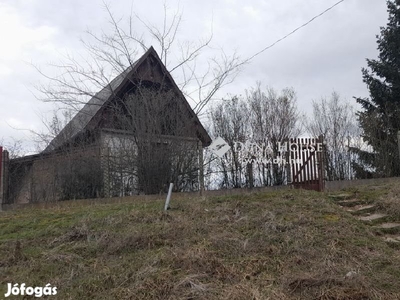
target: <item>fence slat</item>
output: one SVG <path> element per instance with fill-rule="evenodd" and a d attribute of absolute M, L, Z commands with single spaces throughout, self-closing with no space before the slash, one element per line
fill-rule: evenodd
<path fill-rule="evenodd" d="M 297 147 L 296 151 L 291 151 L 290 158 L 293 160 L 299 161 L 299 163 L 291 163 L 291 168 L 292 172 L 291 176 L 293 185 L 297 187 L 322 191 L 324 187 L 323 176 L 324 169 L 323 164 L 323 153 L 317 152 L 318 144 L 323 142 L 322 136 L 317 138 L 302 138 L 290 139 L 290 143 L 295 143 Z M 311 146 L 315 149 L 312 151 L 310 150 Z"/>

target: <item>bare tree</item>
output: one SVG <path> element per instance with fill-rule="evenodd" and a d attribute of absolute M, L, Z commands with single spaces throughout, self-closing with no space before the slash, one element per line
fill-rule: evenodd
<path fill-rule="evenodd" d="M 211 133 L 213 137 L 221 137 L 230 145 L 231 149 L 222 159 L 219 159 L 216 165 L 216 169 L 212 172 L 222 174 L 222 179 L 219 183 L 220 187 L 231 187 L 238 188 L 243 187 L 246 183 L 246 170 L 239 158 L 234 146 L 235 141 L 245 143 L 250 138 L 249 114 L 247 104 L 236 95 L 229 100 L 224 100 L 217 105 L 213 106 L 210 111 Z"/>
<path fill-rule="evenodd" d="M 12 159 L 17 158 L 23 156 L 24 152 L 24 148 L 23 141 L 19 139 L 12 138 L 5 140 L 7 139 L 2 138 L 1 140 L 0 138 L 0 146 L 3 146 L 5 151 L 6 150 L 7 150 L 9 154 L 9 158 Z"/>
<path fill-rule="evenodd" d="M 33 137 L 33 142 L 34 140 L 36 150 L 39 152 L 48 147 L 51 142 L 66 126 L 70 122 L 73 117 L 74 113 L 71 109 L 54 109 L 52 113 L 53 113 L 50 119 L 46 118 L 43 114 L 41 117 L 41 121 L 44 127 L 44 129 L 40 131 L 29 130 L 29 131 Z"/>
<path fill-rule="evenodd" d="M 297 137 L 302 132 L 296 102 L 295 90 L 287 88 L 278 93 L 270 87 L 262 91 L 260 83 L 256 87 L 247 91 L 245 98 L 234 97 L 230 100 L 225 100 L 212 108 L 210 114 L 211 132 L 214 137 L 221 137 L 231 146 L 231 150 L 221 159 L 217 159 L 208 166 L 208 173 L 214 173 L 213 176 L 218 178 L 215 173 L 223 175 L 219 186 L 229 187 L 282 185 L 286 183 L 288 174 L 285 165 L 273 164 L 271 159 L 284 155 L 279 147 L 279 143 L 288 142 L 289 138 Z M 247 157 L 243 157 L 243 149 L 235 148 L 235 142 L 245 143 L 252 143 L 257 147 L 262 148 L 263 155 L 268 155 L 265 160 L 256 158 L 252 150 L 248 151 Z"/>
<path fill-rule="evenodd" d="M 280 142 L 287 142 L 290 138 L 297 137 L 301 132 L 301 126 L 299 120 L 299 113 L 297 109 L 296 94 L 294 90 L 290 88 L 283 89 L 279 94 L 273 88 L 267 88 L 264 92 L 259 82 L 256 87 L 247 92 L 247 101 L 250 107 L 250 120 L 252 131 L 252 137 L 253 141 L 260 144 L 264 142 L 272 145 L 273 157 L 276 157 L 281 154 L 278 148 Z M 262 185 L 280 185 L 284 184 L 287 176 L 285 166 L 260 164 L 257 166 L 261 179 Z"/>
<path fill-rule="evenodd" d="M 355 156 L 350 153 L 349 148 L 356 145 L 360 140 L 360 132 L 355 120 L 355 114 L 352 106 L 348 103 L 340 99 L 339 93 L 333 92 L 330 98 L 321 98 L 319 102 L 313 101 L 313 113 L 311 118 L 306 125 L 308 131 L 314 136 L 318 136 L 322 135 L 324 137 L 325 151 L 325 161 L 326 175 L 328 180 L 337 180 L 352 179 L 353 175 L 351 167 L 351 163 Z"/>
<path fill-rule="evenodd" d="M 222 50 L 214 51 L 215 47 L 211 47 L 213 36 L 212 32 L 206 37 L 196 42 L 178 40 L 178 32 L 181 25 L 182 12 L 178 9 L 170 16 L 166 4 L 164 4 L 164 17 L 161 27 L 147 22 L 140 16 L 133 13 L 126 19 L 118 19 L 112 12 L 110 7 L 104 3 L 111 29 L 110 33 L 97 34 L 88 30 L 82 42 L 86 52 L 78 58 L 68 54 L 60 64 L 50 64 L 59 74 L 54 76 L 41 71 L 39 67 L 35 67 L 49 83 L 37 87 L 40 93 L 38 98 L 44 101 L 60 103 L 76 111 L 100 90 L 109 84 L 114 77 L 126 71 L 134 65 L 139 53 L 148 50 L 151 42 L 169 71 L 178 78 L 178 86 L 194 104 L 194 112 L 200 115 L 219 89 L 233 80 L 244 63 L 235 53 L 228 55 Z M 141 33 L 135 31 L 135 24 L 142 24 L 148 32 Z M 200 70 L 199 65 L 207 67 Z"/>
<path fill-rule="evenodd" d="M 157 193 L 166 189 L 168 183 L 173 182 L 176 191 L 186 191 L 198 189 L 198 174 L 199 168 L 197 160 L 197 139 L 193 134 L 188 114 L 179 102 L 179 97 L 172 89 L 154 84 L 150 86 L 137 85 L 135 90 L 124 98 L 109 104 L 110 116 L 108 121 L 113 123 L 105 126 L 111 129 L 107 142 L 110 153 L 111 163 L 110 169 L 112 190 L 114 195 L 123 195 L 142 192 L 146 194 Z"/>
<path fill-rule="evenodd" d="M 108 108 L 114 117 L 103 122 L 111 122 L 113 126 L 102 126 L 114 130 L 108 137 L 108 175 L 103 177 L 110 194 L 117 196 L 140 192 L 153 193 L 161 191 L 168 182 L 174 182 L 175 190 L 192 190 L 198 187 L 198 176 L 199 168 L 195 151 L 197 146 L 197 136 L 182 142 L 182 137 L 187 135 L 191 128 L 183 124 L 184 116 L 176 104 L 176 95 L 169 95 L 168 86 L 146 86 L 141 82 L 133 82 L 132 78 L 128 78 L 137 89 L 133 92 L 127 90 L 128 98 L 116 92 L 112 83 L 128 74 L 135 66 L 138 61 L 138 55 L 154 46 L 166 68 L 174 76 L 178 87 L 192 103 L 194 112 L 199 115 L 205 112 L 207 106 L 214 98 L 219 89 L 233 80 L 243 64 L 236 54 L 228 54 L 212 45 L 213 33 L 195 42 L 179 40 L 179 30 L 181 26 L 182 12 L 178 9 L 171 14 L 166 4 L 164 6 L 164 17 L 160 25 L 152 24 L 147 21 L 143 17 L 133 13 L 126 19 L 119 18 L 112 12 L 111 7 L 105 4 L 110 29 L 99 33 L 88 31 L 82 41 L 86 53 L 78 55 L 67 55 L 58 63 L 49 65 L 55 70 L 54 75 L 35 67 L 48 83 L 37 87 L 38 98 L 43 101 L 55 103 L 71 111 L 82 113 L 81 107 L 90 101 L 90 105 L 104 105 L 102 92 L 111 94 L 110 99 L 116 99 Z M 36 138 L 46 142 L 58 132 L 61 124 L 66 125 L 57 118 L 53 118 L 48 124 L 48 134 L 36 133 Z M 79 136 L 89 140 L 73 146 L 78 147 L 92 146 L 93 135 Z M 144 26 L 146 32 L 137 32 L 137 24 Z"/>

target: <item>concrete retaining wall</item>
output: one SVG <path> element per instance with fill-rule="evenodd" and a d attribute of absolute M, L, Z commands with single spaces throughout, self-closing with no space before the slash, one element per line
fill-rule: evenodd
<path fill-rule="evenodd" d="M 332 191 L 337 191 L 343 189 L 357 186 L 370 185 L 382 184 L 396 182 L 396 181 L 400 183 L 400 178 L 398 177 L 392 177 L 388 178 L 384 178 L 362 179 L 353 180 L 335 181 L 326 181 L 325 184 L 325 191 L 329 192 Z"/>
<path fill-rule="evenodd" d="M 7 210 L 21 208 L 33 208 L 62 207 L 68 207 L 78 205 L 90 205 L 103 204 L 126 203 L 143 200 L 159 200 L 164 202 L 166 195 L 162 194 L 156 195 L 141 195 L 125 197 L 93 199 L 77 200 L 59 201 L 23 204 L 22 203 L 18 204 L 17 203 L 11 204 L 3 204 L 2 209 Z M 399 182 L 400 184 L 400 178 L 396 177 L 392 178 L 386 178 L 366 179 L 343 181 L 329 181 L 325 183 L 325 191 L 327 192 L 336 191 L 347 188 L 366 185 L 379 185 L 388 183 Z M 211 197 L 216 196 L 242 195 L 254 193 L 281 190 L 288 190 L 294 188 L 290 186 L 282 186 L 262 187 L 250 189 L 245 188 L 239 189 L 226 189 L 206 191 L 203 192 L 203 196 Z M 200 197 L 199 192 L 192 192 L 188 193 L 172 193 L 172 200 L 182 198 L 192 198 L 194 199 Z M 163 208 L 160 204 L 160 210 Z"/>

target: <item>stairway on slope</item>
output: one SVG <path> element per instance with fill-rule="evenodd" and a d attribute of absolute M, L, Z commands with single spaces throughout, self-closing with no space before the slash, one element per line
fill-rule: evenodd
<path fill-rule="evenodd" d="M 395 220 L 390 214 L 380 212 L 375 201 L 369 201 L 355 198 L 350 194 L 344 194 L 333 195 L 329 196 L 342 208 L 353 215 L 356 219 L 371 226 L 375 233 L 383 238 L 383 240 L 393 246 L 396 246 L 400 248 L 400 221 Z"/>

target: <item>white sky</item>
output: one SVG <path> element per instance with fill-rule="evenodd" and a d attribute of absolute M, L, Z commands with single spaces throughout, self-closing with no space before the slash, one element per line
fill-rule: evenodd
<path fill-rule="evenodd" d="M 309 114 L 311 110 L 311 102 L 336 91 L 344 98 L 354 103 L 353 96 L 368 97 L 368 92 L 361 76 L 361 68 L 366 66 L 365 58 L 377 58 L 376 36 L 379 32 L 379 27 L 387 24 L 386 0 L 346 0 L 329 12 L 257 57 L 243 69 L 233 84 L 226 87 L 217 95 L 222 98 L 228 94 L 241 94 L 259 81 L 265 86 L 281 89 L 285 87 L 292 87 L 297 91 L 299 111 Z M 83 49 L 79 39 L 85 38 L 85 29 L 99 32 L 108 28 L 107 17 L 102 0 L 0 0 L 0 140 L 23 139 L 26 147 L 32 147 L 31 134 L 25 129 L 42 130 L 41 116 L 51 116 L 52 104 L 39 102 L 32 93 L 35 85 L 46 82 L 31 65 L 31 62 L 46 71 L 48 63 L 60 61 L 62 53 L 82 54 Z M 211 25 L 213 29 L 213 48 L 223 48 L 228 55 L 234 51 L 242 58 L 248 57 L 277 40 L 334 4 L 338 0 L 206 0 L 200 1 L 182 0 L 168 2 L 168 7 L 173 11 L 178 5 L 183 12 L 183 21 L 177 40 L 195 42 L 209 34 Z M 163 15 L 163 1 L 118 0 L 109 2 L 113 13 L 119 17 L 128 16 L 132 10 L 144 19 L 157 24 Z M 138 24 L 136 31 L 145 33 L 143 27 Z"/>

